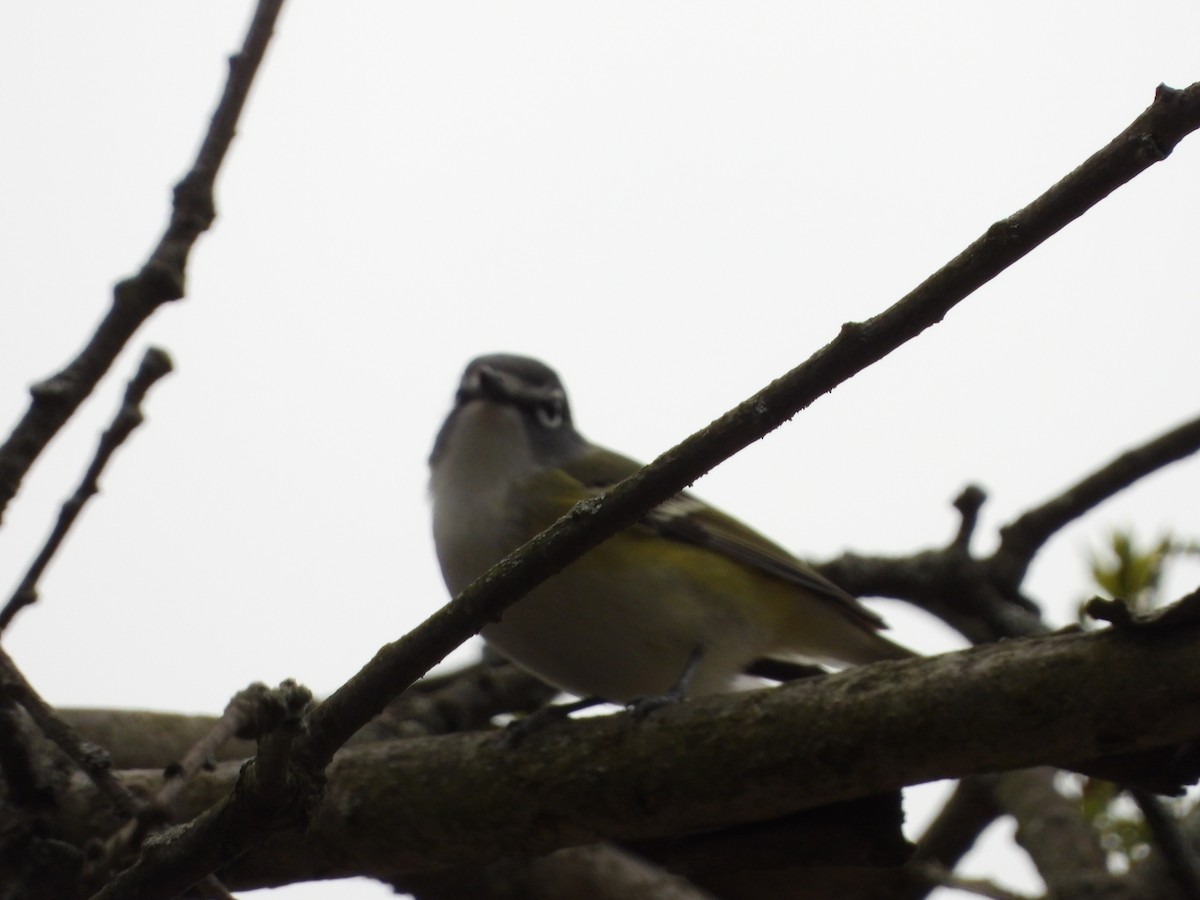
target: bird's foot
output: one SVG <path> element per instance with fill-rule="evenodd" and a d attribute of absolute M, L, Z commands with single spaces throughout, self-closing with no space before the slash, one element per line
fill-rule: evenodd
<path fill-rule="evenodd" d="M 503 739 L 506 746 L 515 747 L 529 737 L 557 723 L 568 719 L 573 713 L 606 702 L 599 698 L 591 697 L 562 704 L 556 704 L 544 706 L 527 715 L 508 724 L 503 732 Z"/>
<path fill-rule="evenodd" d="M 635 721 L 641 721 L 657 710 L 681 702 L 685 696 L 685 690 L 677 686 L 664 693 L 635 698 L 626 704 L 626 708 Z"/>

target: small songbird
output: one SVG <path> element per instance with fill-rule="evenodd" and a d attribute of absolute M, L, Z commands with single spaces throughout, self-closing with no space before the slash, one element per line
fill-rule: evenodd
<path fill-rule="evenodd" d="M 625 703 L 658 696 L 702 695 L 728 690 L 742 673 L 759 660 L 803 661 L 841 666 L 908 657 L 914 654 L 881 636 L 884 621 L 799 559 L 746 526 L 685 492 L 652 509 L 637 523 L 604 542 L 508 608 L 500 621 L 483 628 L 484 638 L 513 661 L 549 683 L 575 695 Z M 431 454 L 433 529 L 438 559 L 449 591 L 456 595 L 485 570 L 568 512 L 578 502 L 594 496 L 638 470 L 639 463 L 589 442 L 574 427 L 563 385 L 554 371 L 534 358 L 498 354 L 480 357 L 469 363 Z"/>

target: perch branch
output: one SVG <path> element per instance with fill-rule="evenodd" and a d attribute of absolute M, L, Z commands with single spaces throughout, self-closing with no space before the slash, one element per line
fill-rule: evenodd
<path fill-rule="evenodd" d="M 1173 744 L 1200 735 L 1200 707 L 1195 702 L 1195 685 L 1200 677 L 1200 626 L 1142 635 L 1111 631 L 1008 641 L 946 655 L 870 666 L 765 690 L 695 699 L 634 723 L 624 714 L 563 723 L 511 748 L 497 733 L 477 733 L 387 742 L 343 751 L 328 770 L 329 790 L 303 833 L 278 834 L 222 871 L 223 879 L 235 889 L 269 886 L 319 875 L 382 877 L 531 856 L 599 840 L 640 841 L 767 821 L 797 812 L 934 779 L 1037 765 L 1078 765 L 1099 755 Z M 188 783 L 179 810 L 197 812 L 220 800 L 219 809 L 232 814 L 230 795 L 240 767 L 228 762 Z M 63 807 L 72 842 L 81 844 L 99 826 L 87 791 L 80 791 Z M 132 773 L 129 783 L 158 778 L 158 772 Z M 210 859 L 222 851 L 219 842 L 206 851 Z"/>

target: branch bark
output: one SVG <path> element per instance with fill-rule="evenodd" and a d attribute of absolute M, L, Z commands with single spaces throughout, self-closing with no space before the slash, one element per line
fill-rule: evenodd
<path fill-rule="evenodd" d="M 390 742 L 340 753 L 328 771 L 329 785 L 307 831 L 279 833 L 220 873 L 234 889 L 357 874 L 394 879 L 397 874 L 479 864 L 605 840 L 646 840 L 756 822 L 934 779 L 1046 764 L 1076 766 L 1099 756 L 1172 744 L 1200 737 L 1200 709 L 1194 688 L 1200 677 L 1200 626 L 1148 632 L 1119 630 L 1009 641 L 935 658 L 883 663 L 769 690 L 695 700 L 657 712 L 638 724 L 623 715 L 579 721 L 543 732 L 512 749 L 496 734 L 471 734 Z M 104 830 L 112 816 L 105 801 L 80 778 L 63 811 L 78 843 Z M 192 816 L 229 794 L 239 774 L 236 764 L 226 764 L 186 786 L 178 813 Z M 126 772 L 121 777 L 139 793 L 153 791 L 162 776 L 157 772 Z"/>

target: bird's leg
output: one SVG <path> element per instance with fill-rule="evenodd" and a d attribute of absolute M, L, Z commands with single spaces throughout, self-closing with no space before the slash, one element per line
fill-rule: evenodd
<path fill-rule="evenodd" d="M 821 667 L 772 658 L 761 658 L 754 661 L 743 670 L 745 674 L 778 682 L 785 683 L 814 676 L 828 674 Z"/>
<path fill-rule="evenodd" d="M 599 697 L 587 697 L 566 703 L 546 705 L 520 719 L 516 719 L 507 726 L 504 733 L 505 743 L 509 746 L 515 746 L 528 737 L 556 723 L 568 719 L 572 713 L 608 702 Z"/>
<path fill-rule="evenodd" d="M 703 647 L 697 646 L 690 655 L 680 676 L 672 687 L 664 693 L 636 698 L 626 705 L 634 719 L 640 720 L 659 708 L 679 702 L 685 697 L 703 656 Z"/>

